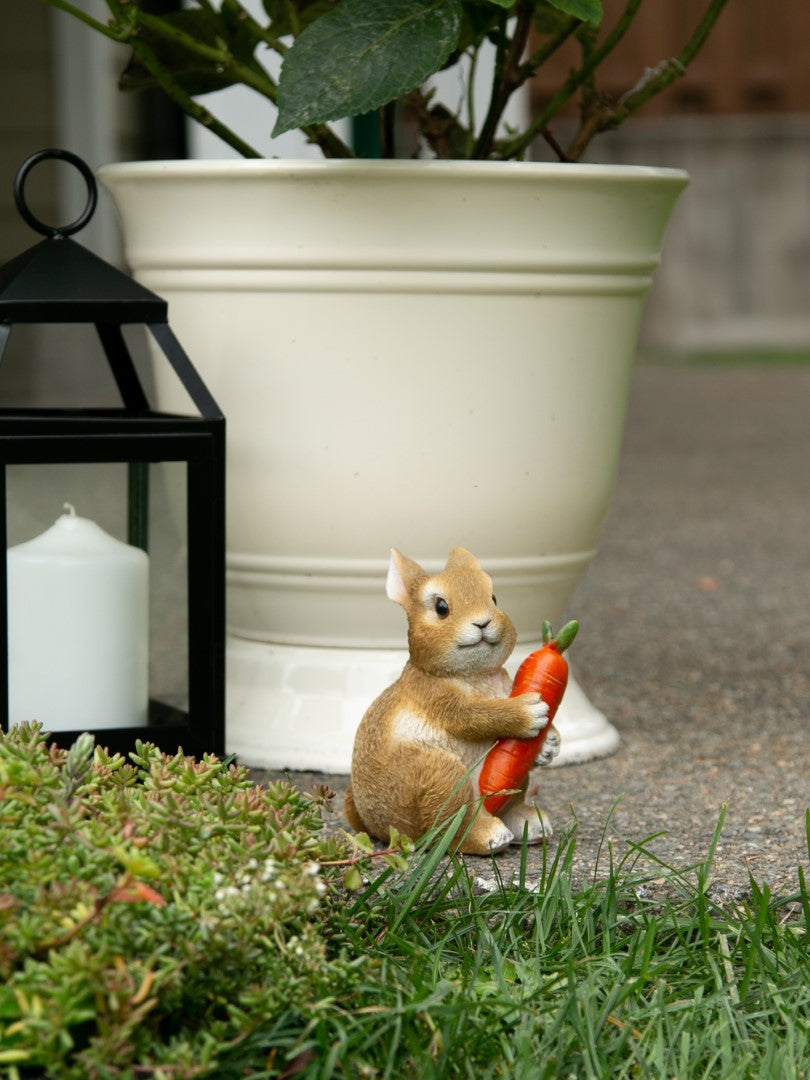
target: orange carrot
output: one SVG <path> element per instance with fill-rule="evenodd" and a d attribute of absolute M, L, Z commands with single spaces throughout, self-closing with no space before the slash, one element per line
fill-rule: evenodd
<path fill-rule="evenodd" d="M 492 814 L 497 814 L 509 800 L 510 794 L 497 794 L 520 788 L 539 753 L 567 685 L 568 665 L 563 653 L 577 635 L 578 623 L 573 620 L 564 626 L 554 639 L 550 623 L 543 624 L 543 647 L 529 655 L 520 666 L 514 680 L 510 696 L 514 697 L 529 692 L 540 692 L 543 701 L 548 705 L 548 724 L 533 738 L 500 738 L 485 757 L 479 780 L 480 794 L 485 795 L 484 808 Z"/>

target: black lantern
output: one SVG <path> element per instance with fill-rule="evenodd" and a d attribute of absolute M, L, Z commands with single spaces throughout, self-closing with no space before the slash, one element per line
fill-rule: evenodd
<path fill-rule="evenodd" d="M 123 405 L 119 407 L 0 407 L 0 534 L 8 549 L 9 512 L 42 487 L 29 470 L 38 465 L 44 477 L 90 470 L 90 486 L 97 496 L 96 469 L 104 470 L 105 493 L 97 498 L 105 513 L 114 506 L 120 525 L 118 537 L 70 505 L 44 534 L 11 546 L 0 570 L 0 673 L 0 719 L 3 729 L 21 720 L 39 720 L 61 745 L 69 745 L 81 731 L 90 730 L 101 744 L 125 754 L 139 737 L 171 752 L 224 754 L 225 424 L 222 414 L 168 325 L 167 303 L 69 238 L 93 216 L 97 196 L 94 176 L 84 161 L 63 150 L 44 150 L 26 160 L 15 177 L 15 199 L 22 218 L 46 238 L 0 268 L 0 362 L 15 324 L 85 324 L 90 345 L 108 363 Z M 32 166 L 47 158 L 64 159 L 79 169 L 87 185 L 88 201 L 82 215 L 65 228 L 45 225 L 30 212 L 23 189 Z M 132 323 L 147 327 L 158 363 L 169 362 L 198 415 L 153 411 L 127 341 Z M 179 540 L 159 574 L 156 562 L 156 494 L 172 520 Z M 163 653 L 175 646 L 181 658 L 179 685 L 166 695 L 152 684 Z M 164 610 L 173 584 L 177 584 L 182 612 Z M 61 501 L 45 524 L 51 524 L 62 509 Z M 47 692 L 57 699 L 50 716 Z"/>

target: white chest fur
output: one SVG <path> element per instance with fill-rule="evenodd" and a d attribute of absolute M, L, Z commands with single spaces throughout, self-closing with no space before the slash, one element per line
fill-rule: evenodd
<path fill-rule="evenodd" d="M 432 722 L 429 718 L 409 709 L 401 709 L 395 716 L 393 727 L 393 735 L 396 741 L 402 744 L 435 748 L 448 752 L 461 761 L 471 771 L 471 775 L 476 783 L 479 775 L 483 759 L 492 745 L 491 741 L 474 741 L 461 739 L 451 734 Z"/>

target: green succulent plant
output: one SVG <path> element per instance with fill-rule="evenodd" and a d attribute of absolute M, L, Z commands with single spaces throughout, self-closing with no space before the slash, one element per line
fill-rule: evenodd
<path fill-rule="evenodd" d="M 146 1075 L 215 1076 L 244 1040 L 276 1016 L 328 997 L 336 980 L 343 980 L 357 964 L 327 950 L 330 882 L 342 893 L 341 875 L 357 869 L 358 857 L 347 840 L 322 835 L 322 811 L 330 795 L 325 789 L 306 796 L 286 781 L 257 787 L 245 769 L 208 756 L 198 760 L 139 743 L 129 759 L 108 753 L 85 734 L 67 752 L 49 744 L 37 725 L 21 725 L 0 736 L 0 1072 L 7 1075 L 75 1078 Z"/>

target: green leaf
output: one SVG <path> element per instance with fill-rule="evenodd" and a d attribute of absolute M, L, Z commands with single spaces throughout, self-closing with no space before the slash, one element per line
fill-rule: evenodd
<path fill-rule="evenodd" d="M 0 1050 L 0 1064 L 18 1064 L 29 1060 L 31 1056 L 30 1052 L 27 1050 L 7 1049 L 9 1050 Z"/>
<path fill-rule="evenodd" d="M 355 846 L 361 851 L 365 853 L 372 853 L 374 850 L 374 846 L 373 842 L 367 833 L 361 832 L 353 835 L 351 839 Z"/>
<path fill-rule="evenodd" d="M 572 620 L 564 625 L 556 636 L 557 645 L 561 653 L 568 648 L 575 638 L 579 628 L 579 624 L 576 620 Z"/>
<path fill-rule="evenodd" d="M 514 6 L 517 0 L 488 0 L 488 2 L 497 6 L 504 8 L 510 8 Z"/>
<path fill-rule="evenodd" d="M 598 27 L 601 23 L 603 17 L 602 0 L 547 0 L 548 4 L 564 14 L 578 18 L 594 27 Z"/>
<path fill-rule="evenodd" d="M 160 866 L 149 856 L 141 851 L 130 849 L 121 844 L 112 845 L 111 852 L 124 869 L 133 876 L 154 879 L 160 875 Z"/>
<path fill-rule="evenodd" d="M 402 872 L 406 871 L 408 868 L 408 860 L 402 855 L 389 853 L 384 855 L 383 858 L 384 862 L 393 869 Z"/>
<path fill-rule="evenodd" d="M 363 883 L 361 873 L 357 866 L 353 865 L 346 870 L 343 877 L 343 883 L 345 888 L 350 891 L 357 891 L 361 888 Z"/>
<path fill-rule="evenodd" d="M 298 127 L 369 112 L 414 89 L 439 70 L 457 43 L 461 18 L 460 0 L 344 0 L 333 10 L 315 21 L 297 38 L 282 64 L 278 95 L 279 113 L 273 136 Z"/>
<path fill-rule="evenodd" d="M 139 25 L 138 34 L 148 45 L 161 65 L 171 73 L 174 80 L 187 94 L 194 96 L 219 90 L 234 84 L 234 79 L 224 69 L 220 71 L 211 59 L 197 54 L 190 46 L 194 44 L 225 50 L 242 64 L 258 72 L 262 71 L 253 55 L 256 44 L 229 4 L 223 4 L 220 12 L 206 9 L 184 9 L 166 14 L 155 22 L 161 29 Z M 119 87 L 124 90 L 138 90 L 161 85 L 133 52 L 119 80 Z"/>

